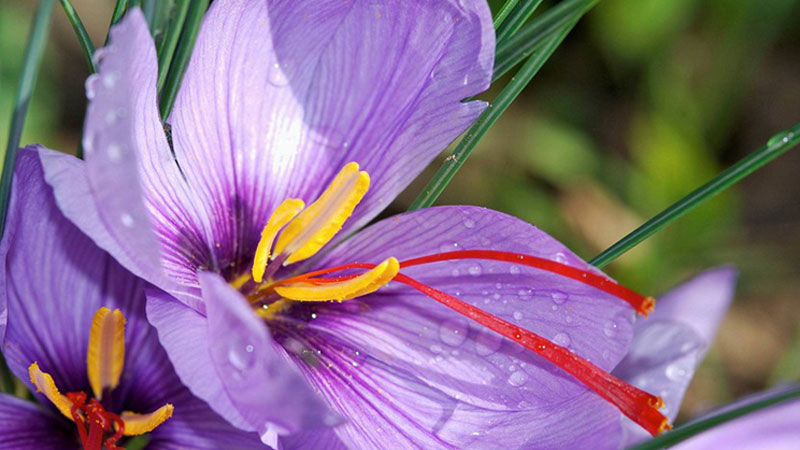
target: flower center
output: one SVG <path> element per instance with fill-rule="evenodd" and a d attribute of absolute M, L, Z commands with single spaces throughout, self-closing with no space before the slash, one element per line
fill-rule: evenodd
<path fill-rule="evenodd" d="M 640 314 L 647 315 L 656 304 L 652 297 L 643 296 L 601 275 L 547 259 L 529 255 L 492 250 L 463 250 L 419 257 L 400 262 L 392 256 L 379 264 L 354 263 L 310 272 L 278 280 L 272 280 L 278 268 L 311 257 L 332 239 L 366 193 L 370 177 L 355 163 L 348 163 L 318 199 L 305 210 L 302 200 L 289 199 L 280 204 L 264 228 L 255 254 L 251 275 L 255 285 L 247 295 L 258 315 L 265 319 L 272 319 L 296 302 L 342 301 L 370 294 L 392 281 L 405 284 L 485 327 L 520 344 L 566 371 L 654 435 L 671 428 L 667 419 L 658 410 L 664 405 L 661 399 L 626 383 L 565 348 L 496 316 L 400 273 L 401 268 L 450 260 L 479 259 L 519 264 L 557 274 L 591 286 L 626 301 Z M 250 273 L 232 282 L 233 286 L 240 290 L 251 282 Z M 323 277 L 349 269 L 349 275 Z M 360 269 L 362 273 L 352 274 L 352 269 Z"/>
<path fill-rule="evenodd" d="M 41 370 L 37 362 L 33 362 L 28 369 L 30 380 L 42 394 L 55 405 L 62 414 L 75 422 L 82 445 L 87 450 L 101 450 L 104 434 L 111 434 L 105 441 L 105 447 L 109 450 L 122 449 L 115 443 L 123 436 L 130 436 L 148 433 L 171 417 L 174 409 L 173 405 L 167 404 L 148 414 L 138 414 L 126 411 L 119 415 L 105 410 L 101 402 L 104 394 L 109 394 L 119 383 L 123 368 L 124 358 L 124 317 L 118 309 L 112 311 L 104 306 L 95 313 L 89 335 L 89 343 L 87 355 L 87 374 L 94 396 L 91 400 L 85 392 L 70 392 L 62 396 L 51 375 Z"/>

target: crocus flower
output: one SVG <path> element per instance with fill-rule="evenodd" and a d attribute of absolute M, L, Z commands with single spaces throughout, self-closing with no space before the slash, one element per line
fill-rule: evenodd
<path fill-rule="evenodd" d="M 658 308 L 644 321 L 638 321 L 634 327 L 634 337 L 630 349 L 625 357 L 613 371 L 614 375 L 638 387 L 658 394 L 665 402 L 663 413 L 672 421 L 676 419 L 683 398 L 695 372 L 710 348 L 719 326 L 733 298 L 736 280 L 736 272 L 734 268 L 722 267 L 703 272 L 677 287 L 658 297 Z M 625 432 L 624 448 L 646 439 L 648 435 L 637 425 L 628 419 L 623 419 Z"/>
<path fill-rule="evenodd" d="M 635 311 L 648 313 L 654 301 L 614 283 L 536 227 L 500 213 L 476 207 L 438 207 L 389 218 L 342 240 L 375 217 L 415 176 L 487 106 L 481 101 L 462 102 L 486 89 L 491 79 L 494 37 L 489 9 L 483 0 L 319 1 L 217 0 L 207 14 L 170 118 L 171 141 L 165 137 L 156 106 L 157 65 L 153 43 L 140 13 L 135 10 L 111 32 L 110 46 L 100 51 L 98 74 L 86 81 L 90 102 L 84 132 L 85 162 L 44 150 L 39 155 L 62 212 L 126 267 L 158 288 L 148 291 L 148 316 L 184 384 L 236 427 L 257 431 L 265 443 L 287 447 L 334 448 L 478 447 L 614 448 L 622 439 L 618 409 L 654 434 L 669 426 L 658 410 L 661 400 L 608 374 L 628 350 Z"/>
<path fill-rule="evenodd" d="M 9 368 L 36 393 L 39 405 L 0 393 L 0 449 L 120 449 L 128 436 L 152 433 L 148 448 L 263 448 L 256 434 L 239 431 L 222 419 L 181 384 L 145 315 L 144 282 L 132 275 L 96 246 L 61 214 L 55 204 L 51 188 L 45 183 L 38 154 L 31 150 L 21 150 L 15 175 L 6 233 L 0 246 L 0 264 L 2 268 L 2 288 L 0 292 L 0 339 Z"/>

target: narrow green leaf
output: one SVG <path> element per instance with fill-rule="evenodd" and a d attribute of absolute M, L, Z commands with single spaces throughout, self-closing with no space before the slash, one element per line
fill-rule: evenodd
<path fill-rule="evenodd" d="M 190 0 L 179 0 L 174 20 L 170 24 L 158 50 L 159 58 L 159 71 L 157 89 L 161 92 L 173 59 L 178 42 L 189 10 Z"/>
<path fill-rule="evenodd" d="M 92 58 L 95 48 L 80 18 L 69 0 L 59 0 L 75 32 L 83 52 L 91 73 L 96 72 L 96 68 Z"/>
<path fill-rule="evenodd" d="M 516 34 L 542 2 L 542 0 L 528 0 L 522 5 L 514 10 L 509 19 L 503 26 L 497 29 L 497 40 L 498 46 L 515 34 Z"/>
<path fill-rule="evenodd" d="M 117 0 L 114 10 L 112 14 L 111 23 L 112 26 L 118 22 L 122 17 L 127 9 L 128 5 L 128 0 Z"/>
<path fill-rule="evenodd" d="M 659 230 L 688 212 L 703 202 L 731 186 L 800 143 L 800 122 L 794 126 L 774 136 L 762 147 L 719 174 L 707 183 L 693 191 L 655 216 L 588 262 L 597 267 L 603 267 Z"/>
<path fill-rule="evenodd" d="M 26 47 L 13 111 L 0 183 L 0 234 L 1 236 L 5 223 L 13 173 L 15 165 L 17 152 L 29 104 L 36 81 L 47 41 L 54 0 L 41 0 L 36 11 L 33 24 Z"/>
<path fill-rule="evenodd" d="M 768 397 L 710 417 L 689 423 L 631 448 L 630 450 L 652 450 L 665 448 L 676 444 L 692 437 L 702 432 L 722 424 L 746 415 L 789 400 L 800 398 L 800 387 L 793 387 L 793 388 L 776 393 Z"/>
<path fill-rule="evenodd" d="M 539 48 L 546 39 L 558 32 L 566 24 L 575 22 L 596 4 L 600 0 L 565 0 L 533 20 L 522 28 L 515 34 L 504 40 L 499 40 L 497 45 L 494 68 L 493 81 L 497 80 Z"/>
<path fill-rule="evenodd" d="M 25 50 L 15 101 L 0 181 L 0 237 L 4 230 L 17 152 L 28 107 L 37 78 L 48 35 L 54 0 L 41 0 L 36 11 L 33 24 Z M 14 392 L 14 378 L 7 366 L 4 359 L 0 356 L 0 388 L 4 392 Z"/>
<path fill-rule="evenodd" d="M 493 23 L 496 31 L 504 21 L 509 14 L 515 7 L 519 0 L 507 0 L 499 12 L 495 15 Z"/>
<path fill-rule="evenodd" d="M 481 115 L 458 144 L 451 155 L 446 160 L 420 194 L 410 206 L 408 210 L 415 210 L 431 206 L 441 194 L 474 149 L 479 141 L 542 67 L 575 24 L 573 22 L 563 27 L 560 31 L 547 38 L 541 49 L 535 52 L 492 103 Z"/>
<path fill-rule="evenodd" d="M 161 93 L 160 106 L 163 122 L 168 118 L 172 108 L 184 73 L 188 65 L 197 35 L 210 0 L 192 0 L 188 15 L 178 43 L 177 48 Z"/>

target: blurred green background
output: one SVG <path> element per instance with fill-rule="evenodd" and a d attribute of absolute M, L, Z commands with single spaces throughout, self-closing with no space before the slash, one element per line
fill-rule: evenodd
<path fill-rule="evenodd" d="M 603 0 L 585 17 L 519 99 L 489 133 L 438 202 L 475 204 L 501 210 L 533 223 L 564 242 L 588 259 L 725 167 L 764 144 L 771 135 L 800 121 L 800 2 L 792 0 Z M 734 264 L 741 274 L 737 298 L 708 357 L 691 386 L 682 411 L 686 417 L 779 382 L 800 378 L 800 156 L 796 149 L 662 231 L 608 267 L 608 272 L 639 291 L 656 294 L 701 270 L 720 264 Z M 83 81 L 88 74 L 80 49 L 64 13 L 57 7 L 43 67 L 21 141 L 73 152 L 78 147 L 85 104 Z M 6 138 L 21 57 L 36 2 L 2 0 L 0 4 L 0 137 Z M 113 4 L 111 0 L 73 0 L 97 47 L 103 43 Z M 404 211 L 434 171 L 436 163 L 392 205 L 392 212 Z"/>

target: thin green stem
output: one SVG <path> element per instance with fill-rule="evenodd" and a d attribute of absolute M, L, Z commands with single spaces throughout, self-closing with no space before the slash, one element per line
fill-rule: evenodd
<path fill-rule="evenodd" d="M 112 26 L 118 22 L 122 17 L 126 11 L 128 6 L 128 0 L 117 0 L 115 7 L 113 11 L 110 25 Z"/>
<path fill-rule="evenodd" d="M 95 48 L 80 18 L 69 0 L 59 0 L 75 32 L 91 73 L 97 72 L 92 56 L 94 54 Z"/>
<path fill-rule="evenodd" d="M 5 223 L 12 179 L 16 161 L 17 149 L 19 145 L 26 115 L 38 75 L 47 40 L 54 0 L 41 0 L 36 11 L 33 26 L 31 30 L 25 51 L 9 133 L 0 184 L 0 234 L 1 236 Z"/>
<path fill-rule="evenodd" d="M 800 387 L 793 387 L 765 398 L 716 415 L 680 426 L 671 431 L 633 447 L 629 450 L 652 450 L 665 448 L 676 444 L 714 427 L 746 415 L 789 400 L 800 398 Z"/>
<path fill-rule="evenodd" d="M 719 174 L 707 183 L 693 191 L 655 216 L 588 262 L 597 267 L 603 267 L 659 230 L 690 211 L 695 207 L 731 186 L 800 143 L 800 122 L 794 126 L 774 136 L 762 147 Z"/>
<path fill-rule="evenodd" d="M 173 59 L 184 24 L 189 10 L 190 0 L 179 0 L 174 20 L 170 24 L 166 33 L 162 41 L 158 52 L 159 56 L 159 71 L 157 89 L 161 92 Z"/>
<path fill-rule="evenodd" d="M 574 25 L 574 22 L 562 28 L 559 33 L 554 34 L 548 38 L 540 50 L 533 54 L 515 76 L 497 97 L 481 115 L 458 144 L 451 155 L 447 157 L 434 176 L 408 209 L 415 210 L 431 206 L 441 194 L 463 164 L 472 152 L 479 141 L 538 72 Z"/>
<path fill-rule="evenodd" d="M 493 23 L 495 30 L 499 29 L 503 22 L 519 1 L 520 0 L 507 0 L 495 16 Z"/>
<path fill-rule="evenodd" d="M 495 59 L 493 81 L 497 80 L 526 58 L 533 52 L 538 50 L 544 41 L 557 32 L 566 24 L 575 22 L 596 4 L 600 0 L 566 0 L 545 12 L 522 28 L 516 33 L 504 40 L 498 40 Z"/>
<path fill-rule="evenodd" d="M 54 0 L 41 0 L 36 11 L 33 24 L 26 47 L 13 111 L 0 182 L 0 237 L 4 231 L 11 188 L 17 153 L 28 108 L 38 74 L 47 41 Z M 14 392 L 14 378 L 1 356 L 0 359 L 0 387 L 5 392 Z"/>
<path fill-rule="evenodd" d="M 197 35 L 210 0 L 192 0 L 192 6 L 186 19 L 186 23 L 181 34 L 176 51 L 161 93 L 160 106 L 162 117 L 162 121 L 166 121 L 172 109 L 184 73 L 188 65 Z"/>
<path fill-rule="evenodd" d="M 498 46 L 505 41 L 517 33 L 535 11 L 542 2 L 542 0 L 528 0 L 513 11 L 513 13 L 509 16 L 509 20 L 501 27 L 497 30 L 497 40 Z"/>

